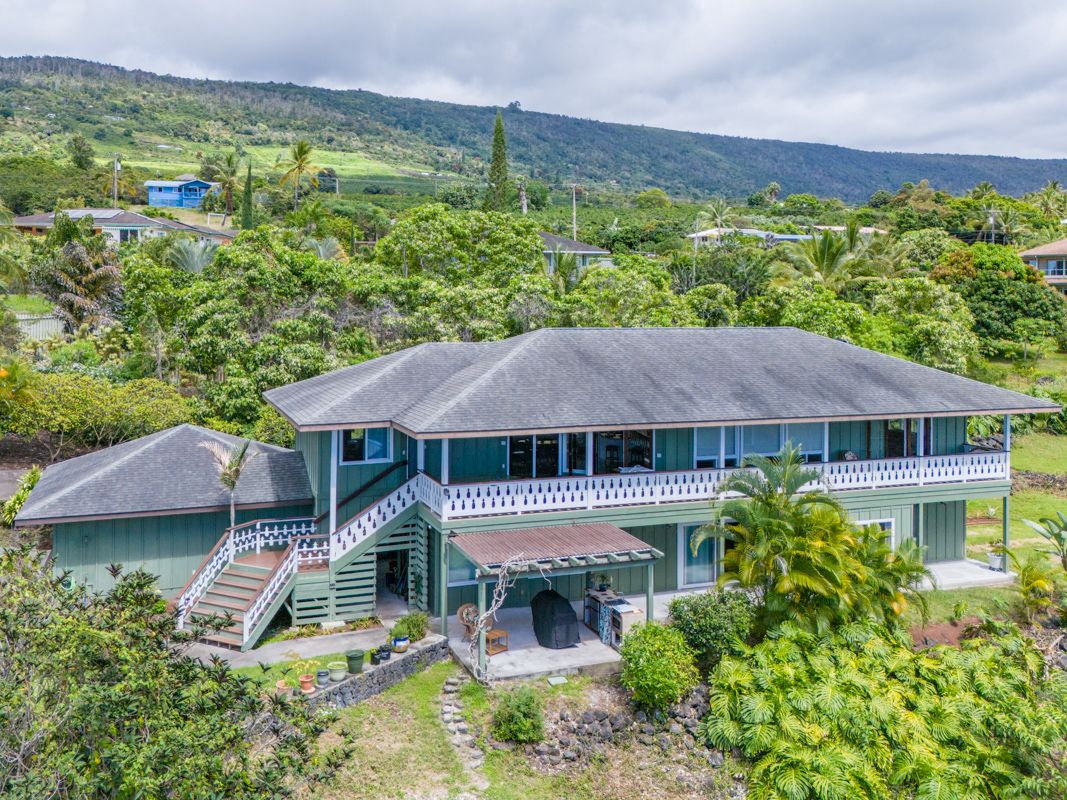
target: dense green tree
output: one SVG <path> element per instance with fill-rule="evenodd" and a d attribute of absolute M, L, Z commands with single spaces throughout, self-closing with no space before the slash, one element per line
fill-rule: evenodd
<path fill-rule="evenodd" d="M 69 156 L 73 165 L 79 169 L 84 170 L 90 170 L 95 166 L 93 148 L 81 134 L 74 134 L 68 141 L 66 148 Z"/>
<path fill-rule="evenodd" d="M 926 272 L 932 270 L 946 253 L 966 248 L 965 244 L 941 228 L 930 228 L 905 232 L 899 238 L 903 249 L 902 256 L 904 263 Z"/>
<path fill-rule="evenodd" d="M 863 345 L 871 343 L 871 322 L 869 313 L 860 305 L 840 299 L 832 290 L 809 280 L 801 280 L 792 286 L 770 286 L 764 294 L 751 297 L 742 304 L 738 317 L 738 324 L 753 326 L 794 326 L 814 333 Z"/>
<path fill-rule="evenodd" d="M 713 283 L 698 286 L 687 292 L 683 297 L 684 302 L 698 319 L 707 327 L 728 326 L 735 324 L 737 316 L 736 296 L 733 290 L 726 285 Z"/>
<path fill-rule="evenodd" d="M 306 702 L 265 698 L 254 684 L 233 674 L 223 661 L 204 663 L 186 654 L 187 647 L 204 629 L 179 632 L 152 575 L 142 571 L 119 575 L 112 590 L 94 594 L 79 586 L 68 587 L 65 575 L 28 548 L 0 550 L 0 717 L 6 721 L 0 730 L 0 794 L 13 800 L 47 797 L 99 799 L 180 797 L 196 800 L 278 797 L 303 788 L 317 775 L 324 778 L 346 752 L 320 753 L 314 741 L 325 725 Z"/>
<path fill-rule="evenodd" d="M 509 190 L 506 136 L 501 112 L 498 111 L 495 119 L 492 143 L 492 151 L 486 192 L 482 210 L 503 212 L 508 210 L 508 202 Z"/>
<path fill-rule="evenodd" d="M 659 188 L 651 188 L 637 194 L 634 200 L 635 205 L 640 208 L 667 208 L 671 206 L 671 201 L 666 192 Z"/>
<path fill-rule="evenodd" d="M 974 317 L 974 329 L 988 350 L 998 348 L 997 341 L 1016 341 L 1016 321 L 1025 318 L 1037 319 L 1046 322 L 1054 334 L 1062 330 L 1067 322 L 1067 304 L 1061 294 L 1046 284 L 1037 270 L 1024 263 L 1012 248 L 998 245 L 978 243 L 968 248 L 944 253 L 932 274 L 932 278 L 953 288 L 966 302 Z"/>
<path fill-rule="evenodd" d="M 254 227 L 254 212 L 253 185 L 251 161 L 249 161 L 247 167 L 247 174 L 242 189 L 241 218 L 241 228 L 247 230 Z"/>
<path fill-rule="evenodd" d="M 640 256 L 627 256 L 617 259 L 616 266 L 596 266 L 588 268 L 575 288 L 566 296 L 563 307 L 570 323 L 578 327 L 613 327 L 680 326 L 699 324 L 697 316 L 670 288 L 670 276 L 663 268 Z"/>

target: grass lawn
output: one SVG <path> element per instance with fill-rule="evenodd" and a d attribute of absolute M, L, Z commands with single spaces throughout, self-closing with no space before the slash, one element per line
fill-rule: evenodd
<path fill-rule="evenodd" d="M 1023 519 L 1038 520 L 1043 517 L 1055 518 L 1057 510 L 1067 512 L 1067 498 L 1035 490 L 1026 490 L 1012 495 L 1009 514 L 1011 547 L 1021 557 L 1043 544 L 1044 540 L 1023 523 Z M 1001 539 L 1001 522 L 998 517 L 995 523 L 969 523 L 967 530 L 967 556 L 984 561 L 994 543 L 999 543 Z M 968 502 L 968 517 L 985 516 L 994 508 L 999 518 L 1001 505 L 999 500 L 973 500 Z"/>
<path fill-rule="evenodd" d="M 1012 439 L 1011 462 L 1012 467 L 1019 470 L 1057 474 L 1067 474 L 1067 437 L 1043 433 L 1034 433 Z"/>
<path fill-rule="evenodd" d="M 1022 599 L 1016 586 L 1004 586 L 1002 587 L 983 587 L 948 590 L 935 590 L 924 593 L 927 600 L 929 615 L 928 624 L 934 624 L 952 621 L 957 603 L 963 603 L 967 608 L 962 616 L 974 616 L 981 610 L 1000 617 L 1008 616 L 1011 609 Z M 921 620 L 916 610 L 909 610 L 908 614 L 909 624 L 919 624 Z"/>
<path fill-rule="evenodd" d="M 313 796 L 322 800 L 370 800 L 380 798 L 440 798 L 453 797 L 468 788 L 468 778 L 439 718 L 439 697 L 444 681 L 458 669 L 452 662 L 443 662 L 435 665 L 370 700 L 340 712 L 335 727 L 325 734 L 325 744 L 332 744 L 339 726 L 352 735 L 355 749 L 351 757 L 334 778 Z"/>
<path fill-rule="evenodd" d="M 3 297 L 3 304 L 10 310 L 17 313 L 47 313 L 52 311 L 53 307 L 52 303 L 46 299 L 38 295 L 12 294 L 5 294 Z"/>

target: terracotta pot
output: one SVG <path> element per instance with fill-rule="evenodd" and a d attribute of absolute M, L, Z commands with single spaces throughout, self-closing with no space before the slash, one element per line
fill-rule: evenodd
<path fill-rule="evenodd" d="M 290 693 L 291 689 L 287 683 L 284 679 L 280 679 L 276 681 L 276 693 L 280 696 L 284 696 Z"/>
<path fill-rule="evenodd" d="M 299 680 L 301 691 L 306 694 L 311 694 L 315 691 L 314 684 L 315 675 L 308 673 L 299 676 L 298 680 Z"/>

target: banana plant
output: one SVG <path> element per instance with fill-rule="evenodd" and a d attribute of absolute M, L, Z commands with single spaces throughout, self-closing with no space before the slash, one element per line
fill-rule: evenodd
<path fill-rule="evenodd" d="M 1044 538 L 1049 546 L 1041 549 L 1042 552 L 1056 556 L 1060 561 L 1061 567 L 1067 573 L 1067 516 L 1062 512 L 1057 512 L 1058 519 L 1042 517 L 1038 523 L 1028 519 L 1023 519 L 1024 523 Z"/>

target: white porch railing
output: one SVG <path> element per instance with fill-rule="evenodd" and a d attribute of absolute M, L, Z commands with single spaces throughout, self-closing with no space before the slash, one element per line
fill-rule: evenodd
<path fill-rule="evenodd" d="M 707 469 L 618 475 L 581 476 L 439 486 L 442 502 L 439 507 L 426 503 L 443 520 L 506 514 L 516 514 L 709 500 L 719 495 L 719 485 L 732 470 Z M 819 463 L 807 465 L 821 473 L 823 485 L 834 491 L 912 486 L 941 483 L 1009 479 L 1010 472 L 1008 452 L 976 452 L 939 456 Z"/>
<path fill-rule="evenodd" d="M 177 599 L 177 626 L 183 628 L 192 610 L 214 582 L 235 558 L 245 553 L 287 546 L 294 538 L 315 533 L 314 519 L 308 517 L 276 520 L 258 520 L 229 528 L 194 573 Z"/>
<path fill-rule="evenodd" d="M 242 627 L 242 642 L 248 642 L 252 633 L 279 594 L 283 592 L 290 579 L 301 569 L 319 569 L 328 567 L 330 555 L 329 539 L 326 534 L 316 535 L 298 535 L 291 540 L 281 559 L 253 599 L 244 615 Z"/>
<path fill-rule="evenodd" d="M 424 473 L 419 473 L 338 527 L 330 537 L 330 559 L 336 560 L 356 547 L 417 502 L 422 502 L 436 512 L 441 507 L 443 487 Z"/>

